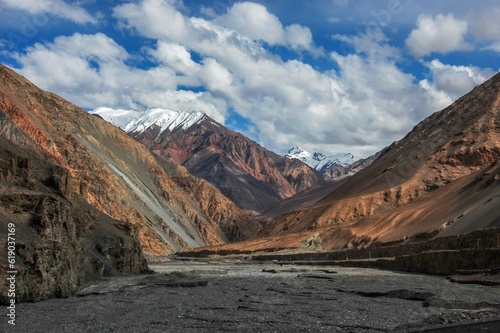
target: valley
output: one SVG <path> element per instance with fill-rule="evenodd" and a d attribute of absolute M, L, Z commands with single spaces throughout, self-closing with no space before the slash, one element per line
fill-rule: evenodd
<path fill-rule="evenodd" d="M 500 290 L 494 287 L 453 283 L 442 277 L 358 268 L 288 265 L 240 259 L 150 261 L 150 266 L 157 274 L 138 277 L 128 277 L 99 280 L 85 286 L 78 292 L 79 297 L 21 304 L 18 311 L 23 314 L 17 323 L 23 332 L 54 332 L 48 327 L 59 327 L 58 332 L 91 332 L 106 331 L 133 332 L 216 332 L 227 331 L 250 332 L 295 332 L 300 330 L 315 332 L 403 332 L 456 326 L 474 322 L 499 328 Z M 64 311 L 64 316 L 53 315 L 59 311 Z"/>
<path fill-rule="evenodd" d="M 169 330 L 273 330 L 310 329 L 314 331 L 394 332 L 469 324 L 497 326 L 500 317 L 498 268 L 500 224 L 500 73 L 447 107 L 419 123 L 404 137 L 369 158 L 356 161 L 348 154 L 328 157 L 319 153 L 310 154 L 296 146 L 295 156 L 281 156 L 228 129 L 202 113 L 187 113 L 158 109 L 147 110 L 135 120 L 128 111 L 122 114 L 127 120 L 112 117 L 113 109 L 90 113 L 53 94 L 45 92 L 3 65 L 0 69 L 0 213 L 3 225 L 16 226 L 16 300 L 23 332 L 43 332 L 45 327 L 57 324 L 61 332 L 115 330 L 122 332 L 145 332 Z M 42 317 L 62 306 L 67 316 Z M 127 314 L 127 320 L 110 321 L 118 312 Z M 112 120 L 131 130 L 127 133 L 107 122 Z M 10 302 L 3 285 L 0 303 Z M 0 264 L 7 271 L 8 264 L 4 256 Z M 155 303 L 154 310 L 144 308 Z"/>
<path fill-rule="evenodd" d="M 417 333 L 500 332 L 500 2 L 496 0 L 468 1 L 354 0 L 278 1 L 228 0 L 136 0 L 132 1 L 0 0 L 0 250 L 0 333 L 149 333 L 262 332 Z"/>

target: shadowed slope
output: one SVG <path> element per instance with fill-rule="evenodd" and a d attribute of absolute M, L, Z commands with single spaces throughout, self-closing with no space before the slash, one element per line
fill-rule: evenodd
<path fill-rule="evenodd" d="M 221 244 L 228 241 L 228 237 L 233 240 L 240 240 L 248 237 L 258 229 L 258 224 L 248 218 L 237 207 L 221 196 L 215 188 L 193 177 L 184 176 L 184 184 L 188 180 L 203 187 L 203 192 L 213 202 L 219 202 L 225 206 L 221 210 L 225 214 L 215 214 L 216 209 L 208 209 L 202 197 L 195 198 L 186 186 L 178 184 L 169 177 L 157 156 L 120 130 L 99 117 L 93 116 L 56 95 L 41 90 L 7 68 L 0 66 L 0 109 L 3 120 L 0 132 L 3 137 L 14 144 L 65 170 L 66 177 L 55 180 L 63 196 L 69 200 L 82 199 L 113 218 L 137 225 L 141 243 L 146 253 L 155 254 L 166 254 L 170 252 L 199 246 Z M 240 231 L 230 235 L 232 227 Z M 228 234 L 222 231 L 219 225 L 223 225 Z"/>

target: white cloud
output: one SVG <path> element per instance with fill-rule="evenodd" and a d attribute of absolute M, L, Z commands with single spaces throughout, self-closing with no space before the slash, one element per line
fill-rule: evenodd
<path fill-rule="evenodd" d="M 468 20 L 469 24 L 474 35 L 478 40 L 486 41 L 487 45 L 483 49 L 489 50 L 500 53 L 500 8 L 493 8 L 493 9 L 477 12 L 469 15 Z"/>
<path fill-rule="evenodd" d="M 216 18 L 215 21 L 218 25 L 232 29 L 254 40 L 262 40 L 267 42 L 270 44 L 283 44 L 285 41 L 285 33 L 282 25 L 278 17 L 268 12 L 265 6 L 258 4 L 249 2 L 235 3 L 231 9 L 225 14 Z"/>
<path fill-rule="evenodd" d="M 180 73 L 185 74 L 193 74 L 199 69 L 199 65 L 192 60 L 190 52 L 182 45 L 176 43 L 172 43 L 160 41 L 158 41 L 156 49 L 152 49 L 149 51 L 154 57 L 158 62 L 165 64 L 169 66 Z"/>
<path fill-rule="evenodd" d="M 296 50 L 307 50 L 316 52 L 313 41 L 311 32 L 309 28 L 298 24 L 294 24 L 284 27 L 278 17 L 268 11 L 267 8 L 260 4 L 249 2 L 235 3 L 226 13 L 215 18 L 214 22 L 219 25 L 233 30 L 254 40 L 261 40 L 266 42 L 271 45 L 284 45 Z"/>
<path fill-rule="evenodd" d="M 113 11 L 115 17 L 119 18 L 124 27 L 137 30 L 143 35 L 152 38 L 164 38 L 171 41 L 182 41 L 188 39 L 193 32 L 188 18 L 184 17 L 182 13 L 176 10 L 174 6 L 168 2 L 160 0 L 142 0 L 140 4 L 128 3 L 115 7 Z"/>
<path fill-rule="evenodd" d="M 485 39 L 496 40 L 500 40 L 500 8 L 494 8 L 492 9 L 486 10 L 475 13 L 469 16 L 468 20 L 470 23 L 471 29 L 475 36 L 479 38 Z"/>
<path fill-rule="evenodd" d="M 204 65 L 199 74 L 200 79 L 204 82 L 204 86 L 210 91 L 227 95 L 231 95 L 234 84 L 233 74 L 225 67 L 212 58 L 208 58 L 204 61 Z"/>
<path fill-rule="evenodd" d="M 101 71 L 110 64 L 114 64 L 127 57 L 127 52 L 120 46 L 103 34 L 89 35 L 82 35 L 77 33 L 70 37 L 61 36 L 56 38 L 54 42 L 47 45 L 37 44 L 28 48 L 26 55 L 17 55 L 17 59 L 22 66 L 22 73 L 27 75 L 35 83 L 45 88 L 50 88 L 57 91 L 74 89 L 79 92 L 77 86 L 84 86 L 86 91 L 100 81 L 98 71 L 93 67 L 97 65 L 101 66 Z"/>
<path fill-rule="evenodd" d="M 448 104 L 470 91 L 475 86 L 484 82 L 496 73 L 490 69 L 484 69 L 473 66 L 458 66 L 443 64 L 440 60 L 435 59 L 430 62 L 425 64 L 430 70 L 432 77 L 432 83 L 425 79 L 420 83 L 429 91 L 434 90 L 434 94 L 439 93 L 440 97 L 444 103 Z"/>
<path fill-rule="evenodd" d="M 500 41 L 498 42 L 494 42 L 485 47 L 485 50 L 488 50 L 493 51 L 499 53 L 500 53 Z"/>
<path fill-rule="evenodd" d="M 198 66 L 190 62 L 186 54 L 178 45 L 169 55 L 173 61 L 172 67 L 161 65 L 145 70 L 130 67 L 125 63 L 130 57 L 126 50 L 104 34 L 85 35 L 77 33 L 69 37 L 63 36 L 57 37 L 53 43 L 37 44 L 28 48 L 26 54 L 17 54 L 16 57 L 22 68 L 18 71 L 43 88 L 55 92 L 85 108 L 95 108 L 101 106 L 139 110 L 149 107 L 158 107 L 168 105 L 171 110 L 202 111 L 215 119 L 223 122 L 227 107 L 223 100 L 213 97 L 210 92 L 195 93 L 190 91 L 178 91 L 178 85 L 199 85 L 199 81 L 191 77 L 177 76 L 174 68 L 188 71 L 190 66 Z M 160 44 L 157 51 L 159 58 L 165 45 Z M 175 58 L 176 51 L 181 55 Z"/>
<path fill-rule="evenodd" d="M 354 47 L 357 53 L 363 53 L 372 58 L 395 59 L 400 58 L 400 51 L 396 48 L 388 44 L 389 40 L 380 30 L 370 30 L 366 33 L 353 36 L 348 36 L 339 34 L 333 35 L 332 38 L 346 43 Z"/>
<path fill-rule="evenodd" d="M 289 45 L 294 49 L 298 50 L 302 49 L 307 50 L 314 50 L 313 40 L 312 38 L 312 34 L 309 28 L 302 26 L 298 24 L 292 24 L 285 28 L 287 39 L 287 45 Z"/>
<path fill-rule="evenodd" d="M 417 26 L 410 34 L 406 41 L 406 44 L 414 55 L 418 57 L 422 57 L 434 52 L 443 53 L 448 53 L 454 51 L 471 49 L 471 46 L 464 40 L 468 30 L 468 25 L 466 21 L 455 18 L 452 14 L 446 15 L 439 14 L 433 17 L 423 14 L 417 18 Z"/>
<path fill-rule="evenodd" d="M 212 18 L 216 17 L 217 15 L 216 11 L 213 8 L 202 5 L 201 4 L 200 11 L 201 13 L 206 16 Z"/>
<path fill-rule="evenodd" d="M 95 24 L 98 21 L 84 9 L 76 5 L 71 5 L 62 0 L 0 0 L 0 4 L 9 7 L 9 8 L 23 10 L 35 15 L 40 14 L 48 14 L 57 16 L 80 24 L 89 23 Z"/>
<path fill-rule="evenodd" d="M 419 121 L 431 113 L 443 107 L 470 83 L 460 70 L 433 62 L 428 64 L 432 76 L 428 81 L 417 82 L 413 76 L 402 71 L 397 65 L 402 56 L 382 32 L 377 30 L 354 36 L 335 35 L 336 39 L 348 44 L 355 52 L 348 54 L 330 53 L 331 66 L 338 70 L 322 72 L 299 60 L 284 61 L 266 50 L 262 40 L 268 43 L 280 43 L 296 49 L 314 48 L 309 28 L 294 24 L 284 27 L 276 16 L 260 5 L 245 3 L 249 8 L 262 14 L 261 19 L 281 29 L 277 35 L 264 29 L 249 32 L 244 30 L 255 24 L 253 15 L 240 27 L 218 24 L 220 17 L 213 20 L 190 17 L 182 13 L 171 1 L 144 0 L 139 3 L 129 3 L 115 7 L 114 16 L 122 27 L 156 42 L 153 46 L 142 48 L 143 55 L 153 64 L 148 70 L 131 67 L 129 53 L 109 37 L 102 34 L 58 37 L 52 43 L 36 44 L 17 56 L 22 73 L 44 88 L 60 94 L 81 106 L 91 108 L 106 106 L 114 108 L 143 110 L 152 106 L 187 111 L 202 111 L 224 124 L 230 108 L 250 121 L 245 133 L 269 148 L 278 151 L 297 145 L 312 150 L 320 149 L 332 153 L 349 151 L 359 157 L 373 153 L 403 136 Z M 473 83 L 488 74 L 473 68 L 469 75 Z M 461 78 L 454 81 L 455 85 L 445 90 L 445 84 L 454 74 Z M 203 90 L 199 92 L 179 90 L 185 87 L 195 87 Z M 231 15 L 234 5 L 225 15 Z"/>

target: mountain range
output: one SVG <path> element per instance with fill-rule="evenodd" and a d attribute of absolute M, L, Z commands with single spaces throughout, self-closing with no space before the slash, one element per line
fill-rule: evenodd
<path fill-rule="evenodd" d="M 226 196 L 243 209 L 252 215 L 256 215 L 274 206 L 284 199 L 294 195 L 321 182 L 323 177 L 302 161 L 284 157 L 268 150 L 241 134 L 230 130 L 201 112 L 180 112 L 163 109 L 150 109 L 140 113 L 131 111 L 97 108 L 93 113 L 122 128 L 127 133 L 159 156 L 171 159 L 183 166 L 192 174 L 206 180 L 215 186 Z M 130 114 L 135 114 L 135 118 L 130 118 Z"/>
<path fill-rule="evenodd" d="M 304 149 L 298 146 L 295 146 L 288 150 L 288 151 L 284 156 L 288 158 L 294 158 L 302 161 L 321 174 L 325 180 L 330 180 L 337 181 L 353 175 L 366 167 L 374 161 L 379 155 L 378 153 L 366 158 L 355 160 L 353 155 L 350 153 L 340 153 L 333 155 L 329 155 L 319 152 L 315 152 L 311 153 Z"/>
<path fill-rule="evenodd" d="M 8 223 L 15 225 L 16 241 L 18 300 L 37 300 L 49 297 L 69 295 L 88 276 L 112 274 L 122 272 L 137 272 L 148 268 L 142 254 L 165 255 L 180 250 L 241 240 L 252 236 L 262 227 L 206 181 L 191 175 L 185 168 L 174 162 L 152 153 L 143 145 L 99 117 L 88 113 L 58 96 L 40 89 L 5 66 L 0 66 L 0 187 L 1 245 L 6 247 Z M 1 257 L 2 272 L 8 271 L 6 257 Z M 2 297 L 8 294 L 2 290 Z"/>
<path fill-rule="evenodd" d="M 353 154 L 347 153 L 341 153 L 334 155 L 328 156 L 323 153 L 319 152 L 315 152 L 311 153 L 304 149 L 298 146 L 295 146 L 288 150 L 284 156 L 288 158 L 293 158 L 298 159 L 302 161 L 317 171 L 322 173 L 328 168 L 332 166 L 342 166 L 344 167 L 355 162 Z"/>
<path fill-rule="evenodd" d="M 277 249 L 294 249 L 298 251 L 324 251 L 416 242 L 425 239 L 459 234 L 500 225 L 500 73 L 487 81 L 443 110 L 435 113 L 415 126 L 405 137 L 365 160 L 354 161 L 350 155 L 329 164 L 327 156 L 312 153 L 306 161 L 323 171 L 323 175 L 300 159 L 281 156 L 264 148 L 241 134 L 231 131 L 204 114 L 175 112 L 164 109 L 149 109 L 142 113 L 101 108 L 91 114 L 56 95 L 42 90 L 5 66 L 0 66 L 0 245 L 7 248 L 7 230 L 15 229 L 16 247 L 16 300 L 31 301 L 71 295 L 87 278 L 142 272 L 149 270 L 144 255 L 159 256 L 186 250 L 269 251 Z M 7 256 L 1 256 L 2 280 L 9 269 Z M 1 285 L 0 302 L 6 303 L 6 286 Z M 324 181 L 325 172 L 330 172 L 335 181 Z M 296 147 L 289 156 L 305 154 Z M 259 223 L 250 215 L 258 215 Z"/>
<path fill-rule="evenodd" d="M 375 161 L 360 172 L 339 182 L 313 188 L 283 202 L 261 216 L 268 222 L 255 240 L 221 246 L 216 249 L 254 251 L 281 248 L 299 248 L 303 250 L 325 251 L 344 248 L 365 247 L 391 243 L 404 243 L 443 236 L 455 235 L 479 229 L 500 226 L 500 75 L 499 73 L 443 110 L 435 113 L 418 124 L 403 138 L 381 151 Z"/>

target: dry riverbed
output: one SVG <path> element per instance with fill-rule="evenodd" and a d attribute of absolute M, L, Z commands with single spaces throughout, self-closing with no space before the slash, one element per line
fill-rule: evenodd
<path fill-rule="evenodd" d="M 350 332 L 395 332 L 418 331 L 426 328 L 500 319 L 500 287 L 453 283 L 442 277 L 370 269 L 322 266 L 283 266 L 270 262 L 261 264 L 235 260 L 215 261 L 170 261 L 150 263 L 150 267 L 156 274 L 139 276 L 102 279 L 84 287 L 77 297 L 22 304 L 18 304 L 15 330 L 8 326 L 8 332 L 121 332 Z"/>

